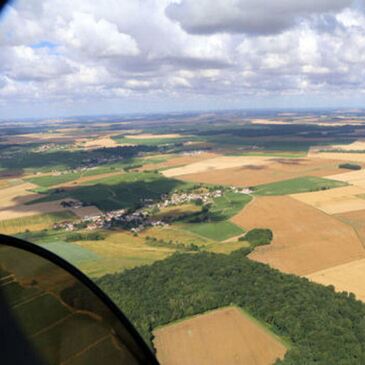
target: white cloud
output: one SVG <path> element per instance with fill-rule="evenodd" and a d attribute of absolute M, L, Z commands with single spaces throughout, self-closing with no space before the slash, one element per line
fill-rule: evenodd
<path fill-rule="evenodd" d="M 65 1 L 61 0 L 19 0 L 9 7 L 0 24 L 0 101 L 17 111 L 20 104 L 29 107 L 34 100 L 65 102 L 67 106 L 76 105 L 82 100 L 85 107 L 95 104 L 95 100 L 143 101 L 143 106 L 151 100 L 163 109 L 170 99 L 179 100 L 187 107 L 201 98 L 212 101 L 212 108 L 216 105 L 216 96 L 220 101 L 243 100 L 264 96 L 268 98 L 283 95 L 324 95 L 330 97 L 341 93 L 350 99 L 354 93 L 361 94 L 365 89 L 365 15 L 348 0 L 274 0 L 218 0 L 214 1 L 172 0 L 105 0 L 101 2 L 86 0 Z"/>

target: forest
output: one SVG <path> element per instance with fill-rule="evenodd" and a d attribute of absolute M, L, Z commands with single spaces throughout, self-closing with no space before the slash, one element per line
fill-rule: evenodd
<path fill-rule="evenodd" d="M 357 300 L 353 294 L 335 292 L 332 286 L 325 287 L 296 276 L 282 273 L 263 264 L 252 261 L 246 257 L 249 250 L 236 250 L 229 255 L 200 252 L 195 254 L 177 253 L 164 260 L 156 262 L 152 265 L 139 267 L 117 274 L 107 275 L 97 280 L 97 284 L 106 291 L 130 319 L 147 341 L 152 344 L 153 336 L 152 331 L 158 326 L 213 309 L 230 305 L 235 305 L 243 308 L 259 320 L 266 324 L 289 344 L 289 350 L 283 360 L 278 360 L 276 365 L 338 365 L 365 364 L 365 304 Z"/>

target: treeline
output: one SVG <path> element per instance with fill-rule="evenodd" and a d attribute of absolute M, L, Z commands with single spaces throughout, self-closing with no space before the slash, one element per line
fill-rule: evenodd
<path fill-rule="evenodd" d="M 228 255 L 199 252 L 195 254 L 177 253 L 162 261 L 98 279 L 97 283 L 105 290 L 127 315 L 148 342 L 152 343 L 152 329 L 176 320 L 213 309 L 230 305 L 235 305 L 243 308 L 260 320 L 270 325 L 274 332 L 291 342 L 292 346 L 282 361 L 277 361 L 277 365 L 355 365 L 365 364 L 365 304 L 356 300 L 353 294 L 343 293 L 335 293 L 333 287 L 326 287 L 310 282 L 306 279 L 282 273 L 266 265 L 249 260 L 245 255 L 245 250 L 240 250 Z"/>

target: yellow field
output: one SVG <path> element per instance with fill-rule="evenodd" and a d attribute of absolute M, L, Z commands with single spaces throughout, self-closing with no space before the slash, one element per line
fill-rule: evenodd
<path fill-rule="evenodd" d="M 282 158 L 271 158 L 268 164 L 257 166 L 258 165 L 243 166 L 221 169 L 216 169 L 192 174 L 180 175 L 179 179 L 186 181 L 199 182 L 214 184 L 219 184 L 244 187 L 270 183 L 304 176 L 317 176 L 321 177 L 332 174 L 341 173 L 346 170 L 338 169 L 338 161 L 328 161 L 317 159 L 298 158 L 294 159 Z"/>
<path fill-rule="evenodd" d="M 174 250 L 162 247 L 151 247 L 145 244 L 144 238 L 139 237 L 135 237 L 131 234 L 126 232 L 117 232 L 108 235 L 104 241 L 82 241 L 77 243 L 78 245 L 94 252 L 100 257 L 100 260 L 93 260 L 93 262 L 84 262 L 80 265 L 80 269 L 88 275 L 94 277 L 101 276 L 108 273 L 118 272 L 125 269 L 129 269 L 137 266 L 154 263 L 154 261 L 161 260 L 172 254 Z"/>
<path fill-rule="evenodd" d="M 292 124 L 289 122 L 275 120 L 263 119 L 253 119 L 252 121 L 251 119 L 251 124 L 258 124 L 275 125 L 283 125 Z"/>
<path fill-rule="evenodd" d="M 359 238 L 353 228 L 332 216 L 328 215 L 313 207 L 287 196 L 274 196 L 270 197 L 257 197 L 232 219 L 233 222 L 247 230 L 254 228 L 269 228 L 273 231 L 274 237 L 271 245 L 256 248 L 250 258 L 270 265 L 282 271 L 299 275 L 305 275 L 365 257 L 365 251 Z"/>
<path fill-rule="evenodd" d="M 365 200 L 358 197 L 355 195 L 365 194 L 365 188 L 361 188 L 356 186 L 347 186 L 328 190 L 296 194 L 291 195 L 291 197 L 302 202 L 310 205 L 328 214 L 335 214 L 365 209 Z"/>
<path fill-rule="evenodd" d="M 32 200 L 36 195 L 29 190 L 37 188 L 37 186 L 33 184 L 29 183 L 22 183 L 17 185 L 0 189 L 0 209 L 3 210 L 3 208 L 8 207 L 15 206 L 21 203 Z"/>
<path fill-rule="evenodd" d="M 353 171 L 335 175 L 331 176 L 327 176 L 327 178 L 346 182 L 353 185 L 360 187 L 365 188 L 365 170 L 363 169 L 361 170 Z"/>
<path fill-rule="evenodd" d="M 239 241 L 235 240 L 237 241 L 225 242 L 218 242 L 211 244 L 207 245 L 205 249 L 210 252 L 217 253 L 225 254 L 229 254 L 232 252 L 241 248 L 245 248 L 250 246 L 249 242 L 243 241 Z"/>
<path fill-rule="evenodd" d="M 317 152 L 311 151 L 308 156 L 316 158 L 324 159 L 339 160 L 349 162 L 356 162 L 365 163 L 365 153 L 361 153 L 335 152 Z"/>
<path fill-rule="evenodd" d="M 69 221 L 77 218 L 70 213 L 68 214 L 62 214 L 58 215 L 54 214 L 42 214 L 34 215 L 30 217 L 26 217 L 11 219 L 0 221 L 0 233 L 10 235 L 27 231 L 25 230 L 34 231 L 39 231 L 48 228 L 52 228 L 53 224 L 57 222 L 62 221 L 68 220 Z"/>
<path fill-rule="evenodd" d="M 311 280 L 324 285 L 333 285 L 337 291 L 345 291 L 354 293 L 359 300 L 365 301 L 365 259 L 362 259 L 354 261 L 341 265 L 337 266 L 308 275 L 307 277 Z"/>
<path fill-rule="evenodd" d="M 157 357 L 161 365 L 223 365 L 227 364 L 244 365 L 271 365 L 278 359 L 282 359 L 286 352 L 286 347 L 266 329 L 237 308 L 228 307 L 197 316 L 178 323 L 165 326 L 154 331 L 154 344 L 157 350 Z"/>
<path fill-rule="evenodd" d="M 171 167 L 182 166 L 200 161 L 201 161 L 213 158 L 217 156 L 219 156 L 215 154 L 206 152 L 207 153 L 203 153 L 190 155 L 170 156 L 172 157 L 167 160 L 160 163 L 148 163 L 144 165 L 142 165 L 144 166 L 138 170 L 140 171 L 146 171 L 153 170 L 170 168 Z"/>
<path fill-rule="evenodd" d="M 350 144 L 340 145 L 332 145 L 331 147 L 337 150 L 338 149 L 346 151 L 365 150 L 365 141 L 359 141 L 356 141 Z"/>
<path fill-rule="evenodd" d="M 119 144 L 109 136 L 102 136 L 102 137 L 92 140 L 87 140 L 87 141 L 83 143 L 83 147 L 87 149 L 93 149 L 106 147 L 107 148 L 113 147 L 117 147 Z"/>
<path fill-rule="evenodd" d="M 258 167 L 270 164 L 271 157 L 253 156 L 220 156 L 218 157 L 193 163 L 182 167 L 178 167 L 163 171 L 163 174 L 167 177 L 174 177 L 182 175 L 204 172 L 217 169 L 224 169 L 236 167 L 253 166 Z"/>
<path fill-rule="evenodd" d="M 129 135 L 125 135 L 125 138 L 132 139 L 163 139 L 163 138 L 167 139 L 171 139 L 183 137 L 182 135 L 178 134 L 153 134 L 146 133 L 142 134 L 137 134 Z"/>
<path fill-rule="evenodd" d="M 188 244 L 194 244 L 200 246 L 204 246 L 212 243 L 213 241 L 185 230 L 182 230 L 172 225 L 168 227 L 155 227 L 149 228 L 140 234 L 140 237 L 146 238 L 147 236 L 156 238 L 157 239 L 161 239 L 167 242 L 171 240 L 175 242 L 177 241 L 181 243 Z"/>

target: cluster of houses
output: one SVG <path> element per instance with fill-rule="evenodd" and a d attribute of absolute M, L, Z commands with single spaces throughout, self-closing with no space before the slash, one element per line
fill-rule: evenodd
<path fill-rule="evenodd" d="M 113 227 L 118 227 L 130 230 L 132 232 L 139 232 L 149 226 L 165 226 L 167 224 L 160 220 L 153 219 L 147 211 L 140 209 L 131 213 L 124 209 L 107 212 L 103 214 L 91 216 L 87 216 L 78 221 L 57 223 L 52 227 L 55 229 L 62 229 L 68 231 L 73 231 L 79 229 L 81 227 L 88 230 L 109 229 Z"/>
<path fill-rule="evenodd" d="M 161 219 L 156 219 L 151 212 L 157 208 L 159 209 L 171 206 L 176 206 L 192 202 L 199 201 L 202 206 L 211 203 L 213 199 L 221 197 L 224 193 L 223 189 L 203 192 L 185 192 L 173 193 L 169 195 L 165 194 L 161 196 L 160 202 L 154 203 L 152 199 L 146 199 L 142 200 L 144 207 L 131 212 L 127 209 L 123 209 L 111 211 L 99 215 L 87 216 L 78 221 L 57 223 L 52 227 L 55 229 L 62 229 L 67 231 L 71 231 L 83 228 L 90 230 L 105 229 L 109 229 L 114 227 L 118 227 L 129 230 L 132 232 L 137 233 L 143 230 L 147 227 L 156 226 L 166 226 L 169 224 Z M 64 207 L 76 208 L 75 209 L 82 207 L 82 203 L 75 200 L 68 200 L 61 203 Z M 250 194 L 252 191 L 246 188 L 239 188 L 233 187 L 229 189 L 234 193 Z"/>

